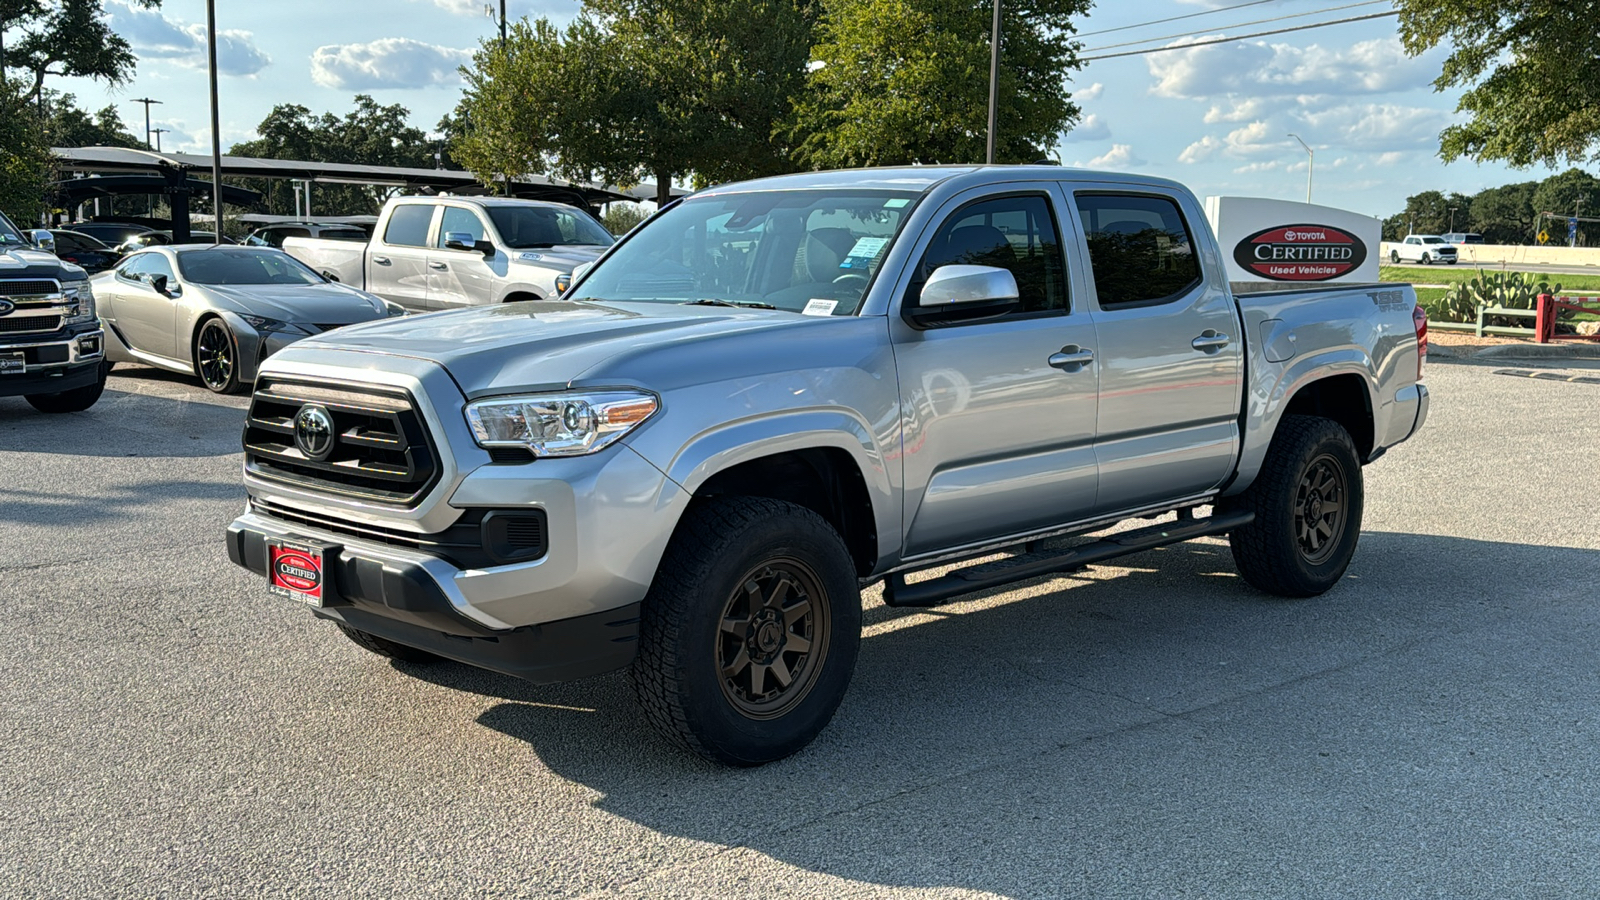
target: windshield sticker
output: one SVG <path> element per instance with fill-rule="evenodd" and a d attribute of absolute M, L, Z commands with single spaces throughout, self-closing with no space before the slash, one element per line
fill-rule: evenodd
<path fill-rule="evenodd" d="M 876 258 L 881 253 L 888 242 L 888 238 L 872 237 L 864 237 L 859 238 L 838 267 L 842 269 L 869 269 Z"/>
<path fill-rule="evenodd" d="M 908 198 L 892 198 L 885 201 L 883 208 L 901 208 L 907 206 L 910 202 Z"/>
<path fill-rule="evenodd" d="M 815 316 L 831 316 L 838 304 L 837 300 L 821 299 L 811 299 L 802 311 L 802 315 Z"/>

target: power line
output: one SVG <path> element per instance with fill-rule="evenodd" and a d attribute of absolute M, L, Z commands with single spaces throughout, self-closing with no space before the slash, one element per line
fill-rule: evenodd
<path fill-rule="evenodd" d="M 1127 30 L 1218 13 L 1243 8 L 1261 5 L 1276 0 L 1253 0 L 1249 2 L 1192 13 L 1123 26 L 1081 33 L 1076 37 L 1084 37 Z"/>
<path fill-rule="evenodd" d="M 1149 54 L 1169 51 L 1180 50 L 1241 41 L 1260 37 L 1308 30 L 1399 15 L 1399 11 L 1389 11 L 1348 18 L 1309 24 L 1242 35 L 1176 45 L 1077 58 L 1080 63 L 1100 60 Z"/>
<path fill-rule="evenodd" d="M 1092 48 L 1083 52 L 1098 53 L 1107 50 L 1136 45 L 1192 36 L 1229 29 L 1282 21 L 1372 5 L 1390 4 L 1393 0 L 1364 0 L 1359 2 L 1321 9 L 1237 23 L 1232 25 L 1211 27 L 1203 30 L 1179 33 Z"/>

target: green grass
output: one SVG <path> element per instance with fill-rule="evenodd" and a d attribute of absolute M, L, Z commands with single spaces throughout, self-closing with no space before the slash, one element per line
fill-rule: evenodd
<path fill-rule="evenodd" d="M 1471 265 L 1461 264 L 1454 266 L 1443 265 L 1419 267 L 1383 266 L 1380 271 L 1380 280 L 1411 283 L 1452 285 L 1466 282 L 1478 276 L 1479 269 Z M 1576 274 L 1549 274 L 1525 272 L 1526 276 L 1558 285 L 1565 291 L 1591 291 L 1600 290 L 1600 275 Z M 1482 271 L 1489 272 L 1500 271 L 1499 267 L 1485 266 Z M 1428 289 L 1418 289 L 1419 297 Z"/>
<path fill-rule="evenodd" d="M 1415 291 L 1418 302 L 1426 307 L 1431 307 L 1433 303 L 1443 299 L 1448 290 L 1447 288 L 1417 288 Z"/>

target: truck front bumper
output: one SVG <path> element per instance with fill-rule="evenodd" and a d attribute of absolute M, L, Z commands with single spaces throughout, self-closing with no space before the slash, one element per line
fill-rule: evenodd
<path fill-rule="evenodd" d="M 0 396 L 16 396 L 55 393 L 92 385 L 98 381 L 104 357 L 104 333 L 98 326 L 81 327 L 64 337 L 52 335 L 42 339 L 21 339 L 14 342 L 0 342 L 0 353 L 24 353 L 25 369 L 22 373 L 0 375 Z"/>
<path fill-rule="evenodd" d="M 324 548 L 324 605 L 313 609 L 318 616 L 437 655 L 539 683 L 553 683 L 610 671 L 628 665 L 634 657 L 638 637 L 639 604 L 514 628 L 489 620 L 473 607 L 471 595 L 483 580 L 518 576 L 539 561 L 468 571 L 443 555 L 288 522 L 252 511 L 240 516 L 227 528 L 228 554 L 233 562 L 263 576 L 268 576 L 268 540 L 315 544 Z"/>

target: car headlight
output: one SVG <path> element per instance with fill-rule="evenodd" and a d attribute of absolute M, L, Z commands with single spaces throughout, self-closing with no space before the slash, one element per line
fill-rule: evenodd
<path fill-rule="evenodd" d="M 470 403 L 466 406 L 466 417 L 478 444 L 483 447 L 524 447 L 538 456 L 580 456 L 602 450 L 645 421 L 659 409 L 659 400 L 652 394 L 628 391 L 544 394 L 488 399 Z"/>
<path fill-rule="evenodd" d="M 80 324 L 96 321 L 97 315 L 95 299 L 89 281 L 65 282 L 63 288 L 64 297 L 73 304 L 67 308 L 67 324 Z"/>
<path fill-rule="evenodd" d="M 260 333 L 288 332 L 306 333 L 295 325 L 267 317 L 245 314 L 239 317 Z"/>

